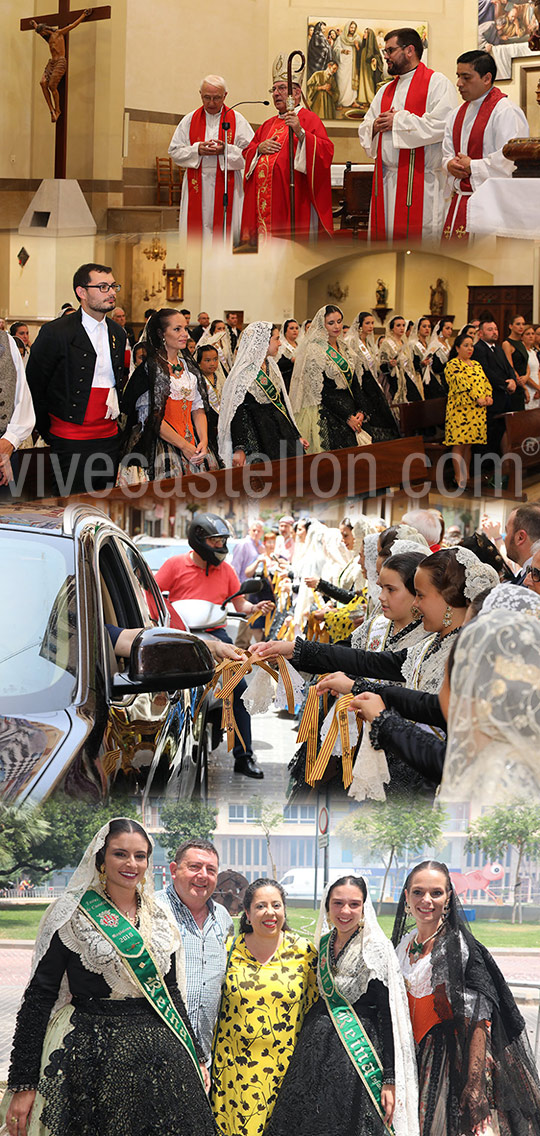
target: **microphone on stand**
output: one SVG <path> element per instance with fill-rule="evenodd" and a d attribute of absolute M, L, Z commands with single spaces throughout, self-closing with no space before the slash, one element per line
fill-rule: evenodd
<path fill-rule="evenodd" d="M 223 240 L 226 241 L 227 233 L 228 195 L 228 132 L 230 128 L 230 123 L 224 119 L 222 123 L 222 127 L 224 134 L 224 182 L 223 205 Z M 244 100 L 239 102 L 227 109 L 230 111 L 241 105 L 261 105 L 270 106 L 269 100 Z"/>

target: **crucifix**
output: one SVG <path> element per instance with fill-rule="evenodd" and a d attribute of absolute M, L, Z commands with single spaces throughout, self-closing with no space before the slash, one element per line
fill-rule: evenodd
<path fill-rule="evenodd" d="M 66 179 L 66 171 L 68 80 L 67 66 L 68 60 L 68 33 L 84 21 L 95 21 L 111 18 L 111 6 L 106 6 L 70 11 L 70 0 L 58 0 L 58 12 L 31 18 L 23 18 L 20 22 L 20 30 L 35 30 L 49 45 L 51 56 L 40 82 L 55 128 L 55 160 L 54 175 L 56 179 Z"/>

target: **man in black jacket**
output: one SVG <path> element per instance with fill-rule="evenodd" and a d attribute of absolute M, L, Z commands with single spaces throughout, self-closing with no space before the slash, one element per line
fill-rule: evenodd
<path fill-rule="evenodd" d="M 493 403 L 487 410 L 487 453 L 503 454 L 507 449 L 504 418 L 496 416 L 502 415 L 511 409 L 510 396 L 516 389 L 515 373 L 498 342 L 498 329 L 496 324 L 491 318 L 481 321 L 478 332 L 478 339 L 473 352 L 473 358 L 480 363 L 492 387 Z"/>
<path fill-rule="evenodd" d="M 34 343 L 26 374 L 35 407 L 37 430 L 50 445 L 53 469 L 59 494 L 64 496 L 74 492 L 90 492 L 114 485 L 118 461 L 118 395 L 122 388 L 126 337 L 125 330 L 106 316 L 116 307 L 117 286 L 110 267 L 94 263 L 81 266 L 74 275 L 73 287 L 81 306 L 77 312 L 54 320 L 42 327 Z"/>

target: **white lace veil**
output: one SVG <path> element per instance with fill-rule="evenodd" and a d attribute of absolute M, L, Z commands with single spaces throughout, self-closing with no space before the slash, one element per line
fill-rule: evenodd
<path fill-rule="evenodd" d="M 318 310 L 308 331 L 303 338 L 296 353 L 290 388 L 291 403 L 294 413 L 310 408 L 319 407 L 324 378 L 322 373 L 331 371 L 332 377 L 339 387 L 345 389 L 347 385 L 346 380 L 337 367 L 333 365 L 326 354 L 328 346 L 328 332 L 325 325 L 326 304 Z M 338 340 L 338 348 L 342 355 L 352 364 L 343 334 Z"/>
<path fill-rule="evenodd" d="M 218 423 L 218 447 L 220 456 L 226 468 L 231 468 L 233 454 L 231 434 L 231 425 L 235 414 L 248 392 L 257 393 L 256 380 L 265 360 L 272 334 L 272 323 L 265 321 L 256 321 L 247 326 L 239 342 L 236 360 L 223 386 Z M 287 408 L 293 423 L 294 419 L 283 383 L 281 373 L 273 358 L 269 358 L 269 367 L 272 380 Z"/>
<path fill-rule="evenodd" d="M 32 965 L 32 974 L 46 952 L 55 933 L 70 920 L 86 890 L 91 887 L 99 888 L 99 874 L 95 861 L 96 855 L 104 846 L 113 820 L 126 819 L 131 820 L 135 818 L 111 818 L 96 834 L 88 846 L 65 891 L 57 900 L 53 902 L 44 914 L 39 925 Z M 145 888 L 145 897 L 153 898 L 154 888 L 151 852 L 149 857 Z M 143 829 L 153 852 L 154 843 L 150 835 Z"/>
<path fill-rule="evenodd" d="M 540 804 L 540 765 L 537 758 L 540 748 L 540 624 L 525 611 L 499 609 L 486 612 L 485 608 L 460 634 L 456 648 L 451 678 L 451 692 L 448 723 L 448 742 L 439 799 L 447 802 L 479 800 L 488 805 L 501 804 L 520 798 Z"/>
<path fill-rule="evenodd" d="M 514 611 L 540 619 L 540 596 L 528 588 L 510 583 L 499 583 L 492 590 L 485 600 L 482 607 L 482 614 L 497 610 Z"/>
<path fill-rule="evenodd" d="M 495 568 L 483 562 L 471 550 L 457 545 L 456 552 L 456 560 L 465 567 L 465 578 L 464 595 L 470 602 L 484 591 L 491 589 L 499 585 L 499 576 Z"/>
<path fill-rule="evenodd" d="M 396 1103 L 393 1124 L 395 1136 L 419 1136 L 418 1108 L 417 1065 L 406 991 L 395 951 L 378 923 L 367 885 L 367 895 L 364 904 L 364 928 L 339 959 L 334 978 L 338 989 L 351 1002 L 356 1001 L 365 990 L 370 979 L 375 978 L 382 982 L 388 991 L 393 1033 L 395 1059 Z M 326 910 L 326 901 L 329 890 L 334 885 L 328 884 L 325 890 L 320 909 L 315 935 L 315 944 L 318 950 L 322 935 L 330 930 Z"/>
<path fill-rule="evenodd" d="M 377 582 L 377 574 L 376 563 L 378 555 L 378 532 L 373 533 L 368 533 L 364 538 L 363 547 L 367 581 L 368 595 L 374 605 L 379 599 L 380 595 L 380 588 Z"/>
<path fill-rule="evenodd" d="M 361 327 L 359 317 L 362 313 L 358 313 L 350 327 L 345 337 L 347 343 L 357 351 L 359 350 Z M 377 347 L 374 332 L 373 330 L 366 338 L 368 348 L 376 357 L 377 351 Z"/>
<path fill-rule="evenodd" d="M 222 354 L 227 370 L 231 369 L 233 362 L 230 337 L 226 328 L 222 331 L 218 331 L 213 334 L 210 331 L 210 327 L 204 330 L 202 335 L 198 341 L 197 346 L 199 348 L 203 346 L 210 346 L 214 347 Z"/>

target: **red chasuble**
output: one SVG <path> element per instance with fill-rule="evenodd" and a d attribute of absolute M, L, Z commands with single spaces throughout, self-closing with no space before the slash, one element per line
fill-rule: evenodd
<path fill-rule="evenodd" d="M 422 236 L 424 193 L 425 147 L 411 150 L 402 148 L 399 155 L 393 234 L 395 240 Z M 382 149 L 383 134 L 380 133 L 373 182 L 370 234 L 371 241 L 383 241 L 387 239 L 387 232 L 385 212 Z M 420 62 L 416 68 L 407 93 L 404 109 L 421 118 L 426 111 L 429 82 L 434 72 Z M 397 77 L 384 88 L 381 103 L 381 113 L 391 110 L 394 95 L 399 81 Z"/>
<path fill-rule="evenodd" d="M 202 160 L 198 168 L 190 168 L 186 170 L 189 191 L 188 198 L 188 215 L 187 222 L 189 235 L 202 234 Z M 223 229 L 223 199 L 225 183 L 224 172 L 221 168 L 218 155 L 216 172 L 213 225 L 215 235 L 221 236 Z M 190 143 L 205 142 L 206 114 L 202 106 L 193 113 L 190 125 Z M 224 106 L 220 115 L 219 140 L 224 142 L 223 120 L 227 121 L 231 124 L 228 132 L 228 145 L 234 144 L 236 125 L 235 112 Z M 227 228 L 230 232 L 234 189 L 234 171 L 229 171 L 227 192 L 228 196 Z"/>
<path fill-rule="evenodd" d="M 259 127 L 249 146 L 245 149 L 244 202 L 241 231 L 242 242 L 256 243 L 257 238 L 272 235 L 278 237 L 290 237 L 289 157 L 289 129 L 279 116 L 274 116 Z M 306 240 L 310 232 L 311 205 L 318 214 L 318 236 L 332 237 L 333 227 L 330 170 L 334 148 L 319 117 L 302 106 L 298 113 L 299 122 L 306 133 L 306 175 L 295 170 L 295 235 Z M 259 144 L 269 138 L 277 138 L 281 144 L 280 152 L 260 156 L 252 173 L 248 175 Z M 298 141 L 295 135 L 294 144 L 296 153 Z"/>
<path fill-rule="evenodd" d="M 443 229 L 443 240 L 458 240 L 468 242 L 469 235 L 466 229 L 467 219 L 467 202 L 473 191 L 470 178 L 460 180 L 460 192 L 454 191 Z M 472 127 L 467 146 L 467 154 L 473 161 L 483 158 L 483 146 L 485 130 L 497 103 L 507 96 L 497 88 L 492 87 L 480 106 Z M 463 152 L 461 143 L 462 129 L 468 105 L 465 101 L 457 112 L 453 128 L 453 143 L 455 155 Z"/>

